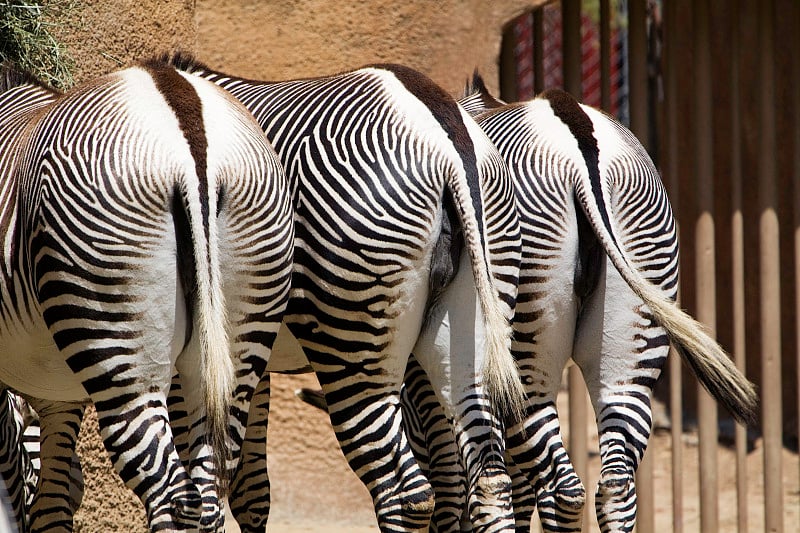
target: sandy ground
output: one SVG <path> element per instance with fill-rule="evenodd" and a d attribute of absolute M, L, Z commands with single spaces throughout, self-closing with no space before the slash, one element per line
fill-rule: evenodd
<path fill-rule="evenodd" d="M 672 441 L 669 431 L 659 430 L 653 435 L 648 453 L 653 467 L 654 490 L 656 497 L 654 523 L 656 532 L 673 531 L 672 478 Z M 690 532 L 700 531 L 698 439 L 695 432 L 684 433 L 681 445 L 683 459 L 682 478 L 683 500 L 683 531 Z M 718 478 L 719 532 L 724 533 L 737 531 L 736 459 L 733 447 L 718 446 Z M 763 449 L 761 441 L 757 440 L 747 458 L 748 532 L 764 532 Z M 267 526 L 267 533 L 378 533 L 377 525 L 363 523 L 363 518 L 358 522 L 349 523 L 345 516 L 340 523 L 334 522 L 293 521 L 276 509 L 278 517 Z M 784 488 L 783 499 L 783 525 L 786 532 L 800 531 L 800 462 L 797 453 L 784 449 L 783 454 Z M 589 431 L 590 459 L 588 465 L 588 478 L 585 482 L 590 498 L 584 532 L 600 532 L 593 513 L 593 494 L 600 466 L 596 431 Z M 568 414 L 568 401 L 565 392 L 559 399 L 559 412 Z M 238 533 L 238 529 L 229 519 L 227 532 Z M 369 500 L 364 497 L 365 514 L 370 513 Z M 564 415 L 565 438 L 568 438 L 568 423 Z M 280 492 L 280 483 L 275 479 L 273 489 Z M 541 531 L 535 523 L 532 532 Z"/>
<path fill-rule="evenodd" d="M 271 414 L 270 431 L 276 431 L 270 442 L 274 447 L 269 455 L 272 492 L 272 505 L 267 533 L 378 533 L 368 493 L 347 465 L 341 453 L 326 455 L 326 462 L 314 461 L 309 455 L 309 446 L 314 445 L 329 450 L 336 446 L 332 430 L 324 414 L 306 406 L 310 412 L 301 417 L 309 424 L 305 431 L 321 427 L 321 433 L 312 438 L 281 441 L 279 437 L 289 422 L 298 418 L 297 413 L 288 413 L 287 406 L 295 406 L 300 401 L 288 390 L 274 394 L 276 410 Z M 654 506 L 654 530 L 659 533 L 673 530 L 672 481 L 672 444 L 669 431 L 660 430 L 653 435 L 648 453 L 653 469 L 655 499 Z M 145 533 L 143 509 L 131 492 L 127 511 L 116 500 L 99 509 L 81 508 L 76 516 L 76 533 L 105 533 L 121 523 L 127 524 L 127 533 Z M 689 533 L 700 531 L 698 441 L 696 433 L 689 431 L 683 435 L 681 446 L 683 461 L 681 480 L 683 495 L 683 531 Z M 720 533 L 735 532 L 737 523 L 735 451 L 731 448 L 719 445 L 717 454 L 718 496 Z M 763 449 L 761 441 L 755 441 L 753 449 L 747 456 L 747 516 L 749 533 L 764 532 Z M 797 453 L 783 449 L 783 531 L 790 533 L 800 530 L 800 463 Z M 584 531 L 593 533 L 599 531 L 593 515 L 593 492 L 599 472 L 596 432 L 589 431 L 588 446 L 590 453 L 587 477 L 584 481 L 589 497 Z M 306 487 L 291 482 L 306 466 L 320 474 Z M 102 474 L 84 470 L 87 481 L 87 493 L 109 490 L 107 486 L 95 486 L 93 479 Z M 569 409 L 565 391 L 559 398 L 559 412 L 565 416 Z M 84 507 L 88 507 L 87 500 L 103 506 L 103 496 L 84 497 Z M 240 533 L 234 521 L 229 518 L 226 529 L 228 533 Z M 568 422 L 564 416 L 561 422 L 568 440 Z M 110 462 L 102 475 L 108 478 Z M 314 386 L 313 381 L 304 386 Z"/>

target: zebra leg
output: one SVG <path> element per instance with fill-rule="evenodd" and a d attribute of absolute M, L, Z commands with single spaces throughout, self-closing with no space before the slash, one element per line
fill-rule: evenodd
<path fill-rule="evenodd" d="M 466 476 L 468 509 L 473 530 L 481 532 L 513 530 L 514 524 L 511 497 L 511 482 L 506 470 L 504 459 L 503 423 L 495 414 L 484 388 L 483 361 L 485 332 L 483 319 L 476 300 L 474 279 L 465 254 L 462 254 L 460 267 L 454 279 L 441 296 L 438 304 L 429 312 L 428 323 L 421 333 L 414 350 L 415 357 L 427 374 L 447 417 L 451 419 L 456 444 Z"/>
<path fill-rule="evenodd" d="M 4 482 L 5 491 L 0 495 L 1 503 L 8 513 L 9 528 L 11 521 L 15 522 L 18 531 L 28 531 L 28 512 L 32 498 L 35 493 L 38 476 L 38 472 L 34 471 L 26 449 L 23 445 L 23 433 L 25 424 L 21 407 L 25 403 L 9 390 L 0 390 L 0 481 Z"/>
<path fill-rule="evenodd" d="M 536 494 L 527 477 L 514 462 L 510 455 L 506 451 L 506 462 L 512 481 L 512 498 L 514 507 L 515 525 L 515 529 L 517 533 L 530 533 L 531 529 L 531 518 L 536 509 Z"/>
<path fill-rule="evenodd" d="M 507 433 L 508 454 L 514 459 L 516 467 L 525 474 L 536 495 L 536 504 L 543 531 L 580 531 L 585 500 L 585 490 L 571 463 L 562 439 L 555 403 L 551 401 L 543 404 L 533 404 L 528 410 L 526 418 L 520 423 L 510 427 Z M 515 513 L 520 521 L 524 506 L 517 510 L 515 500 Z M 525 367 L 520 369 L 525 376 Z"/>
<path fill-rule="evenodd" d="M 267 372 L 262 378 L 251 400 L 246 430 L 241 446 L 241 452 L 238 463 L 233 472 L 230 488 L 229 505 L 242 533 L 264 532 L 270 509 L 270 486 L 266 458 L 268 417 L 270 396 L 270 377 Z"/>
<path fill-rule="evenodd" d="M 291 332 L 298 341 L 316 373 L 324 395 L 331 423 L 342 451 L 349 465 L 371 494 L 379 528 L 383 533 L 416 531 L 428 525 L 434 508 L 434 494 L 413 456 L 404 427 L 399 401 L 399 389 L 419 324 L 414 321 L 410 308 L 405 316 L 407 320 L 395 322 L 390 341 L 375 347 L 365 340 L 354 341 L 332 337 L 337 332 L 335 328 L 325 328 L 318 322 L 313 329 L 299 323 L 287 322 Z M 336 351 L 334 346 L 359 347 L 358 352 Z M 414 303 L 424 299 L 414 298 Z"/>
<path fill-rule="evenodd" d="M 464 472 L 454 438 L 452 427 L 423 369 L 412 354 L 409 360 L 401 392 L 401 403 L 404 422 L 412 450 L 423 472 L 430 482 L 435 493 L 435 506 L 429 529 L 431 533 L 457 532 L 462 530 L 461 525 L 466 505 L 466 488 Z"/>
<path fill-rule="evenodd" d="M 213 452 L 208 442 L 205 420 L 204 397 L 199 394 L 184 394 L 184 391 L 194 391 L 201 390 L 201 382 L 200 369 L 194 360 L 182 365 L 183 358 L 179 358 L 167 400 L 170 427 L 174 435 L 174 445 L 182 466 L 188 474 L 201 499 L 201 509 L 199 517 L 199 525 L 202 530 L 221 531 L 224 527 L 224 507 L 218 492 L 218 475 L 213 459 Z M 186 350 L 198 350 L 199 348 L 193 340 Z"/>
<path fill-rule="evenodd" d="M 636 519 L 635 473 L 645 451 L 651 430 L 651 392 L 668 354 L 669 344 L 664 330 L 655 324 L 649 310 L 631 290 L 609 262 L 597 291 L 587 303 L 587 310 L 579 322 L 575 357 L 584 375 L 597 417 L 600 440 L 601 467 L 596 496 L 596 513 L 602 531 L 633 531 Z"/>
<path fill-rule="evenodd" d="M 572 465 L 563 442 L 556 404 L 556 397 L 562 381 L 563 370 L 571 354 L 577 310 L 571 287 L 572 280 L 557 276 L 571 273 L 569 268 L 554 268 L 544 277 L 550 285 L 530 287 L 523 282 L 535 276 L 523 277 L 514 325 L 515 333 L 513 349 L 518 361 L 519 371 L 529 399 L 527 411 L 521 421 L 510 425 L 506 432 L 508 454 L 513 458 L 515 465 L 527 478 L 535 493 L 539 516 L 544 531 L 580 531 L 585 500 L 585 490 Z M 525 507 L 518 510 L 515 501 L 515 512 L 519 518 Z"/>
<path fill-rule="evenodd" d="M 40 433 L 40 461 L 39 484 L 30 509 L 30 531 L 72 531 L 74 513 L 77 509 L 75 498 L 76 490 L 83 487 L 72 487 L 75 480 L 75 471 L 74 464 L 77 459 L 75 449 L 84 411 L 84 406 L 71 403 L 55 402 L 30 398 L 30 403 L 39 415 Z M 70 488 L 65 492 L 64 487 Z"/>

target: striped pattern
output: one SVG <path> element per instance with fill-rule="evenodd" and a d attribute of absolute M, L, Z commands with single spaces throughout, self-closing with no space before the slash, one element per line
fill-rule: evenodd
<path fill-rule="evenodd" d="M 457 375 L 438 375 L 436 387 L 459 391 L 444 401 L 461 422 L 462 448 L 475 487 L 471 494 L 480 531 L 497 531 L 511 523 L 509 477 L 504 473 L 500 424 L 491 407 L 517 411 L 523 394 L 509 350 L 509 319 L 514 305 L 519 255 L 519 234 L 511 186 L 502 160 L 474 122 L 439 88 L 414 71 L 395 65 L 380 65 L 329 77 L 271 83 L 240 79 L 219 73 L 178 57 L 174 63 L 227 89 L 255 115 L 278 153 L 293 187 L 296 224 L 295 265 L 287 323 L 323 385 L 334 429 L 349 464 L 371 492 L 381 531 L 409 531 L 427 525 L 433 505 L 432 491 L 414 461 L 402 427 L 398 393 L 409 354 L 422 328 L 422 338 L 433 338 L 438 328 L 422 326 L 427 313 L 430 324 L 438 325 L 453 301 L 452 289 L 444 289 L 454 269 L 450 247 L 436 245 L 444 217 L 443 198 L 452 198 L 453 227 L 463 230 L 466 261 L 459 275 L 469 281 L 455 285 L 476 302 L 478 315 L 469 323 L 453 325 L 464 330 L 464 337 L 475 338 L 477 328 L 486 339 L 486 350 L 468 354 L 474 366 Z M 245 480 L 252 476 L 263 490 L 267 483 L 263 450 L 242 457 L 244 468 L 235 475 L 231 506 L 243 531 L 263 530 L 269 503 L 262 494 L 256 498 Z M 432 356 L 428 366 L 450 357 L 466 358 L 467 352 L 456 348 Z M 449 258 L 440 275 L 430 275 L 430 265 L 445 256 Z M 425 301 L 437 302 L 428 313 Z"/>
<path fill-rule="evenodd" d="M 581 368 L 597 414 L 602 464 L 596 499 L 598 521 L 603 531 L 631 531 L 635 525 L 636 505 L 634 474 L 646 448 L 651 426 L 650 397 L 671 341 L 710 391 L 744 423 L 750 419 L 756 402 L 752 387 L 695 321 L 678 310 L 673 302 L 678 276 L 676 227 L 664 189 L 649 156 L 629 130 L 610 117 L 577 102 L 564 92 L 551 91 L 528 103 L 507 105 L 492 98 L 478 78 L 476 88 L 461 102 L 474 115 L 508 162 L 515 182 L 523 236 L 523 260 L 514 329 L 514 347 L 523 381 L 528 387 L 530 405 L 525 422 L 507 428 L 507 451 L 513 458 L 514 500 L 518 531 L 529 531 L 531 510 L 537 507 L 545 531 L 579 531 L 584 492 L 564 450 L 554 400 L 564 367 L 571 355 Z M 420 420 L 414 426 L 423 436 L 442 428 L 443 416 L 434 416 L 428 396 L 404 396 L 404 416 Z M 423 390 L 425 375 L 417 371 L 405 385 L 411 391 Z M 451 530 L 455 515 L 451 513 L 437 530 Z"/>
<path fill-rule="evenodd" d="M 151 62 L 94 80 L 65 95 L 53 95 L 50 102 L 4 139 L 0 153 L 11 154 L 0 169 L 4 182 L 15 188 L 1 197 L 4 247 L 0 347 L 6 356 L 0 364 L 0 381 L 22 393 L 41 416 L 41 484 L 31 510 L 32 531 L 71 528 L 76 496 L 63 488 L 78 483 L 72 470 L 73 452 L 83 410 L 80 403 L 90 398 L 97 410 L 101 434 L 115 469 L 144 502 L 151 531 L 216 527 L 223 521 L 218 490 L 224 490 L 231 412 L 244 412 L 264 370 L 288 300 L 293 234 L 288 184 L 276 156 L 255 122 L 240 104 L 212 84 L 180 73 L 163 63 Z M 179 457 L 170 430 L 166 394 L 175 367 L 185 390 L 197 391 L 184 402 L 189 435 L 196 444 Z M 0 96 L 42 92 L 38 86 L 24 82 Z M 0 106 L 0 120 L 5 120 L 7 108 Z"/>
<path fill-rule="evenodd" d="M 15 521 L 16 531 L 27 531 L 28 523 L 27 512 L 32 503 L 38 479 L 38 431 L 29 433 L 35 437 L 33 450 L 27 443 L 26 438 L 29 434 L 26 430 L 34 421 L 34 415 L 23 399 L 9 391 L 5 390 L 0 393 L 0 466 L 0 479 L 3 483 L 4 493 L 0 495 L 3 507 L 8 515 L 9 525 Z M 36 452 L 34 456 L 30 456 L 30 451 Z M 0 520 L 0 529 L 7 531 L 2 528 L 3 524 Z M 34 427 L 38 429 L 38 424 Z"/>

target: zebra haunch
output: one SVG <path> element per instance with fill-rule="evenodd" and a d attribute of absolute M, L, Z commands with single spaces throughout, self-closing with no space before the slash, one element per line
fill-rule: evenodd
<path fill-rule="evenodd" d="M 0 95 L 0 160 L 3 282 L 0 323 L 0 382 L 27 398 L 41 418 L 41 483 L 31 510 L 31 530 L 71 529 L 73 507 L 68 490 L 71 469 L 61 463 L 71 461 L 85 403 L 92 400 L 97 410 L 101 435 L 115 469 L 145 505 L 151 530 L 217 528 L 223 519 L 218 499 L 227 469 L 230 410 L 248 410 L 250 397 L 264 369 L 287 304 L 291 269 L 293 229 L 286 176 L 262 131 L 242 105 L 214 85 L 153 60 L 91 81 L 61 95 L 22 78 Z M 183 462 L 176 452 L 165 399 L 175 367 L 185 389 L 197 391 L 184 405 L 195 445 Z M 41 105 L 19 106 L 26 101 L 41 101 Z"/>

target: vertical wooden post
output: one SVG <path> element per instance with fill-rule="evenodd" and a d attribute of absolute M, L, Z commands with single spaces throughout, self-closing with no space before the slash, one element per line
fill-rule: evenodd
<path fill-rule="evenodd" d="M 610 61 L 612 48 L 611 37 L 611 4 L 610 0 L 600 0 L 599 15 L 600 27 L 599 31 L 600 35 L 600 64 L 601 86 L 601 104 L 603 109 L 609 113 L 611 110 L 611 65 Z"/>
<path fill-rule="evenodd" d="M 645 148 L 649 150 L 648 107 L 647 64 L 646 0 L 628 0 L 628 16 L 629 20 L 628 35 L 629 44 L 628 50 L 630 121 L 630 129 L 637 137 Z"/>
<path fill-rule="evenodd" d="M 714 224 L 713 147 L 711 61 L 709 32 L 710 28 L 708 0 L 697 0 L 693 3 L 695 70 L 694 68 L 695 94 L 694 111 L 696 123 L 696 169 L 695 173 L 698 216 L 695 227 L 696 259 L 695 267 L 697 284 L 696 300 L 697 318 L 707 326 L 712 333 L 716 331 L 716 293 Z M 718 511 L 717 446 L 718 435 L 716 403 L 705 390 L 698 390 L 698 426 L 699 436 L 701 532 L 714 533 L 718 530 Z"/>
<path fill-rule="evenodd" d="M 731 0 L 729 7 L 731 19 L 730 37 L 731 79 L 731 173 L 730 178 L 731 200 L 731 245 L 732 267 L 733 339 L 733 354 L 736 365 L 744 374 L 746 370 L 745 299 L 744 227 L 742 208 L 742 173 L 741 154 L 738 148 L 741 142 L 740 91 L 739 48 L 740 44 L 739 31 L 740 16 L 738 6 L 738 0 Z M 737 500 L 737 533 L 746 533 L 748 529 L 747 442 L 747 429 L 737 423 L 735 430 Z"/>
<path fill-rule="evenodd" d="M 795 195 L 793 208 L 794 218 L 795 266 L 796 293 L 795 302 L 797 346 L 800 346 L 800 90 L 795 90 L 793 99 L 790 103 L 794 110 L 794 163 L 793 182 Z M 800 46 L 800 3 L 795 2 L 791 13 L 793 25 L 793 38 L 790 42 L 793 50 L 798 50 Z M 800 54 L 793 54 L 792 74 L 793 86 L 800 89 Z M 800 419 L 800 347 L 796 351 L 796 376 L 797 384 L 796 388 L 797 394 L 796 402 L 798 417 Z"/>
<path fill-rule="evenodd" d="M 781 463 L 782 443 L 781 354 L 781 331 L 779 225 L 777 213 L 775 110 L 774 106 L 775 86 L 773 31 L 773 2 L 759 2 L 760 103 L 759 160 L 759 261 L 760 279 L 762 388 L 762 429 L 764 440 L 764 473 L 765 531 L 770 533 L 783 531 L 783 513 L 782 467 Z"/>
<path fill-rule="evenodd" d="M 666 183 L 675 217 L 680 221 L 681 217 L 679 166 L 678 132 L 679 126 L 677 101 L 678 97 L 678 54 L 677 39 L 680 26 L 678 22 L 677 2 L 673 1 L 664 4 L 665 41 L 664 46 L 665 119 L 664 123 L 666 131 L 662 138 L 666 139 L 666 154 L 663 159 L 667 164 L 668 173 Z M 682 362 L 678 353 L 673 349 L 669 354 L 670 409 L 671 439 L 672 529 L 673 533 L 683 533 L 683 412 L 682 389 Z"/>
<path fill-rule="evenodd" d="M 533 11 L 533 60 L 534 82 L 534 93 L 538 94 L 546 89 L 544 85 L 545 81 L 544 76 L 544 8 L 543 6 Z"/>

